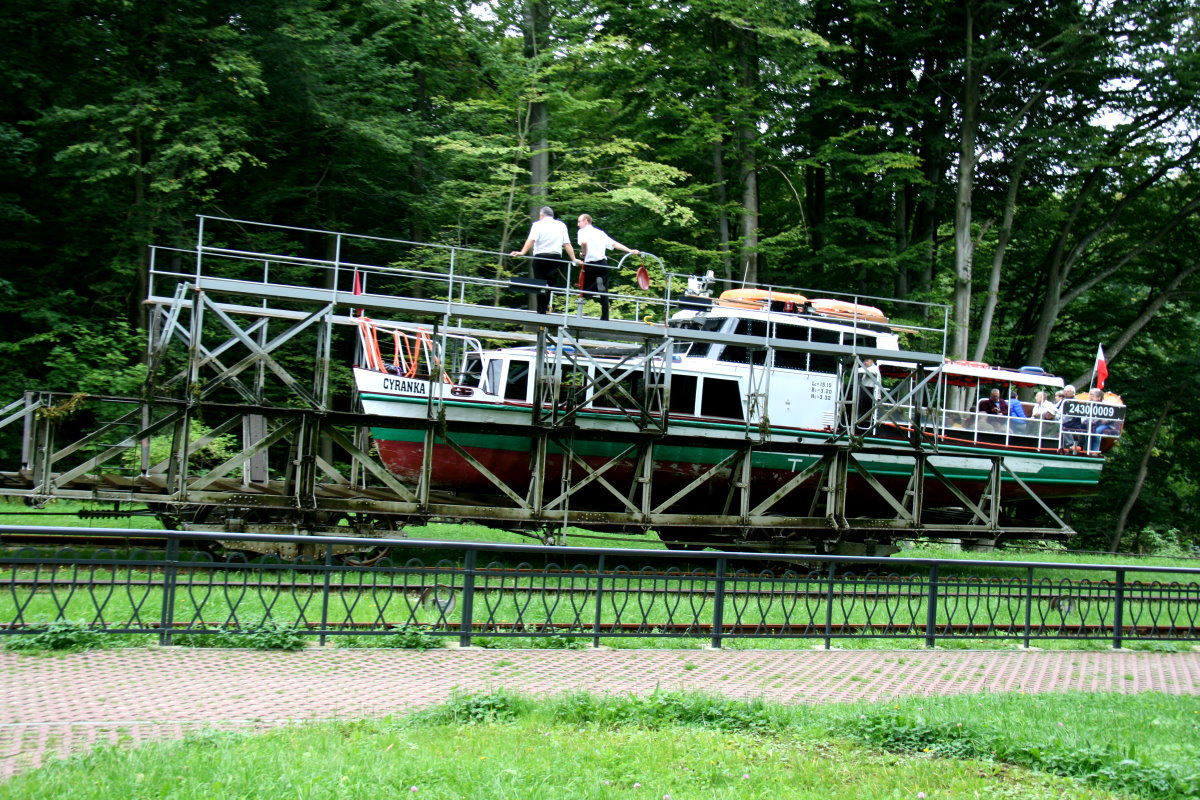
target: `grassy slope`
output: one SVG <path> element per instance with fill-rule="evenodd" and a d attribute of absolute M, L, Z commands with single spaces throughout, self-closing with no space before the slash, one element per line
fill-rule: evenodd
<path fill-rule="evenodd" d="M 1092 798 L 1126 796 L 1177 798 L 1196 796 L 1200 756 L 1187 742 L 1196 741 L 1200 698 L 1154 695 L 1011 695 L 917 699 L 882 705 L 784 707 L 662 692 L 645 698 L 580 695 L 538 700 L 498 692 L 461 696 L 416 718 L 319 724 L 276 729 L 263 735 L 211 734 L 134 750 L 110 749 L 0 783 L 0 798 L 241 797 L 370 798 L 386 797 L 551 799 L 570 798 L 919 798 Z"/>

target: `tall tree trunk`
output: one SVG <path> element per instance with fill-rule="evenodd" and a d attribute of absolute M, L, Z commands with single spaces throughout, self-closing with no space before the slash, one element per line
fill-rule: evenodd
<path fill-rule="evenodd" d="M 759 213 L 757 167 L 757 117 L 752 118 L 757 85 L 757 54 L 755 50 L 755 32 L 739 28 L 737 41 L 738 51 L 739 80 L 742 96 L 741 118 L 738 123 L 737 132 L 741 153 L 742 175 L 742 203 L 741 226 L 742 254 L 742 279 L 748 283 L 757 283 L 759 270 L 758 257 Z"/>
<path fill-rule="evenodd" d="M 898 257 L 908 249 L 908 233 L 907 184 L 896 187 L 894 194 L 894 217 L 895 251 Z M 899 298 L 906 298 L 909 293 L 909 275 L 907 267 L 898 261 L 894 286 L 895 296 Z"/>
<path fill-rule="evenodd" d="M 549 132 L 549 110 L 544 100 L 532 100 L 529 109 L 530 123 L 529 128 L 530 150 L 529 168 L 530 174 L 530 191 L 532 215 L 536 217 L 536 210 L 547 202 L 550 171 Z M 549 8 L 543 0 L 526 0 L 523 10 L 525 57 L 534 63 L 548 47 Z M 540 64 L 534 66 L 540 72 Z"/>
<path fill-rule="evenodd" d="M 810 234 L 809 241 L 811 249 L 815 253 L 820 251 L 825 246 L 824 225 L 825 221 L 827 189 L 826 182 L 826 170 L 822 167 L 805 165 L 805 195 Z"/>
<path fill-rule="evenodd" d="M 724 144 L 719 138 L 711 147 L 714 182 L 717 194 L 719 247 L 723 268 L 723 275 L 726 282 L 732 280 L 732 261 L 730 237 L 730 225 L 728 209 L 728 197 L 725 179 L 724 158 Z"/>
<path fill-rule="evenodd" d="M 1011 238 L 1017 198 L 1027 157 L 1026 150 L 1019 149 L 1014 160 L 1010 182 L 1006 195 L 1002 224 L 998 233 L 996 247 L 993 256 L 987 295 L 979 326 L 979 337 L 976 343 L 973 361 L 983 361 L 990 339 L 990 333 L 999 296 L 1000 279 L 1007 246 Z"/>
<path fill-rule="evenodd" d="M 1171 394 L 1154 425 L 1129 494 L 1122 507 L 1108 543 L 1110 552 L 1116 553 L 1128 522 L 1129 516 L 1140 495 L 1148 474 L 1148 465 L 1153 453 L 1160 432 L 1175 403 L 1176 394 Z"/>
<path fill-rule="evenodd" d="M 951 339 L 951 356 L 956 359 L 966 359 L 969 343 L 971 294 L 972 290 L 972 265 L 974 244 L 971 232 L 973 181 L 976 158 L 978 75 L 973 60 L 974 56 L 973 27 L 974 3 L 968 2 L 966 6 L 964 69 L 965 73 L 958 178 L 958 189 L 955 210 L 955 278 L 953 292 L 953 335 Z"/>

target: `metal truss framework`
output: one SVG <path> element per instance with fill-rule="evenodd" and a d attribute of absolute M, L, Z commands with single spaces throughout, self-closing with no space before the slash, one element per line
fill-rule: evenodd
<path fill-rule="evenodd" d="M 0 474 L 0 494 L 25 496 L 40 504 L 53 497 L 150 504 L 183 526 L 206 530 L 380 534 L 429 519 L 469 520 L 552 538 L 567 525 L 627 533 L 653 530 L 682 546 L 721 541 L 749 548 L 822 551 L 921 536 L 981 540 L 1065 536 L 1071 530 L 1005 463 L 1004 455 L 980 455 L 989 476 L 981 492 L 971 496 L 930 461 L 937 450 L 917 441 L 906 451 L 866 447 L 851 424 L 825 444 L 782 444 L 752 424 L 713 443 L 728 454 L 683 485 L 664 489 L 656 478 L 656 452 L 695 441 L 669 425 L 671 355 L 678 341 L 711 341 L 714 334 L 638 323 L 531 314 L 522 310 L 234 280 L 199 276 L 178 282 L 172 294 L 153 297 L 147 384 L 142 398 L 31 393 L 0 411 L 0 427 L 24 425 L 22 469 Z M 355 410 L 357 399 L 331 390 L 337 366 L 348 356 L 355 325 L 352 308 L 373 316 L 428 320 L 434 333 L 466 330 L 464 322 L 497 321 L 537 325 L 536 333 L 505 335 L 536 344 L 535 403 L 525 427 L 446 422 L 445 410 L 433 391 L 424 420 L 374 419 Z M 466 434 L 528 435 L 533 478 L 527 486 L 510 486 L 472 455 L 461 441 Z M 367 432 L 373 424 L 416 430 L 424 442 L 424 467 L 415 481 L 394 476 L 378 461 Z M 488 495 L 444 494 L 431 488 L 434 449 L 448 447 L 496 489 Z M 765 450 L 816 459 L 770 493 L 755 487 L 751 472 L 752 455 Z M 577 425 L 585 391 L 609 398 L 628 423 L 620 434 Z M 999 488 L 1008 480 L 1053 523 L 1049 528 L 1007 524 Z M 863 456 L 885 452 L 911 461 L 911 475 L 902 491 L 884 485 L 864 466 Z M 883 352 L 724 335 L 722 341 L 745 338 L 749 346 L 833 353 L 849 367 Z M 962 517 L 952 523 L 934 521 L 924 506 L 933 486 L 955 496 Z M 722 513 L 694 514 L 688 504 L 698 493 L 724 492 Z M 619 442 L 615 455 L 599 461 L 580 455 L 581 442 Z M 613 341 L 634 345 L 623 360 L 598 360 L 594 348 Z M 604 494 L 606 511 L 572 506 L 583 492 Z M 887 512 L 863 518 L 854 512 L 864 492 Z M 917 353 L 912 360 L 924 369 L 940 362 L 940 356 Z M 633 463 L 633 481 L 614 481 L 615 470 Z M 590 385 L 571 384 L 571 375 L 590 375 Z M 854 416 L 849 400 L 843 419 Z"/>

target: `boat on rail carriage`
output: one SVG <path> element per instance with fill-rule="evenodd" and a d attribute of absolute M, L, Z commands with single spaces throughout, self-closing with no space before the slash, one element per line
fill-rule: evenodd
<path fill-rule="evenodd" d="M 1048 502 L 1095 492 L 1106 452 L 1121 433 L 1125 409 L 1113 395 L 1104 402 L 1067 400 L 1051 418 L 1033 413 L 1038 391 L 1052 401 L 1065 382 L 1035 367 L 1005 368 L 978 363 L 946 361 L 926 370 L 904 360 L 903 329 L 876 306 L 773 289 L 740 288 L 685 304 L 666 321 L 668 332 L 698 331 L 712 334 L 707 341 L 677 341 L 669 356 L 640 357 L 629 348 L 594 346 L 582 357 L 531 346 L 487 347 L 477 338 L 361 318 L 358 322 L 365 363 L 353 369 L 363 411 L 381 418 L 425 419 L 436 402 L 441 426 L 471 423 L 426 459 L 422 430 L 412 425 L 374 425 L 372 434 L 384 466 L 402 479 L 416 481 L 430 462 L 432 487 L 462 495 L 499 496 L 486 470 L 519 494 L 533 477 L 531 414 L 540 405 L 573 402 L 575 431 L 634 433 L 641 424 L 634 401 L 649 380 L 669 387 L 649 412 L 666 414 L 674 438 L 654 451 L 654 490 L 664 497 L 714 468 L 717 478 L 687 499 L 695 514 L 727 514 L 729 482 L 738 480 L 736 469 L 725 464 L 733 441 L 754 438 L 749 475 L 757 498 L 777 491 L 821 457 L 811 446 L 855 436 L 856 459 L 866 473 L 850 475 L 851 507 L 864 515 L 885 502 L 866 485 L 873 480 L 901 494 L 914 469 L 913 449 L 928 453 L 925 464 L 947 479 L 928 488 L 926 506 L 961 506 L 958 489 L 977 490 L 989 480 L 991 466 L 978 455 L 1002 453 L 1011 478 L 1001 480 L 1001 491 L 1016 500 L 1027 490 Z M 640 463 L 623 440 L 596 435 L 574 439 L 570 458 L 552 444 L 544 468 L 556 474 L 575 457 L 602 471 L 604 482 L 632 494 Z M 572 509 L 612 508 L 613 496 L 599 488 L 574 494 Z M 824 345 L 893 353 L 872 368 L 865 359 L 834 354 Z M 979 404 L 996 387 L 1010 405 L 1008 415 L 984 413 Z M 535 375 L 548 368 L 555 375 L 557 396 L 538 398 Z M 799 517 L 809 512 L 817 487 L 786 500 Z M 747 347 L 747 337 L 786 345 Z"/>

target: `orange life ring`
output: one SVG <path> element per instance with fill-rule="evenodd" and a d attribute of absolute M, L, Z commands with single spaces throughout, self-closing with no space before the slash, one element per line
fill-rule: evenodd
<path fill-rule="evenodd" d="M 879 323 L 888 323 L 888 318 L 881 310 L 875 307 L 846 301 L 826 298 L 816 298 L 811 300 L 811 308 L 814 313 L 826 316 L 848 319 L 854 319 Z"/>
<path fill-rule="evenodd" d="M 961 360 L 956 360 L 952 362 L 953 365 L 978 368 L 985 369 L 989 368 L 988 363 L 962 360 Z"/>
<path fill-rule="evenodd" d="M 808 300 L 804 295 L 792 293 L 750 288 L 727 290 L 722 292 L 718 299 L 718 304 L 724 306 L 760 310 L 765 310 L 776 304 L 783 304 L 784 310 L 800 310 Z"/>

